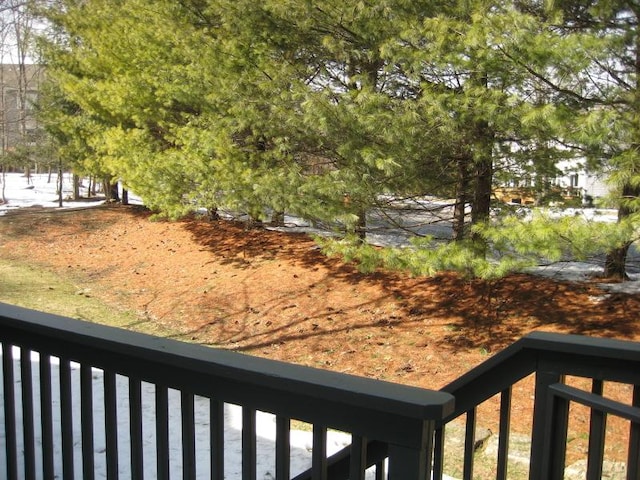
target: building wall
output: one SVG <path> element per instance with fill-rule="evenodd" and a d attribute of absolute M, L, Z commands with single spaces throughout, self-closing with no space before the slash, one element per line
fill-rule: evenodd
<path fill-rule="evenodd" d="M 37 100 L 39 88 L 43 75 L 43 69 L 37 65 L 25 65 L 22 74 L 19 65 L 5 65 L 0 65 L 0 142 L 1 152 L 11 151 L 19 145 L 28 144 L 34 141 L 38 131 L 38 125 L 35 115 L 35 104 Z"/>
<path fill-rule="evenodd" d="M 610 188 L 606 181 L 606 173 L 594 173 L 590 172 L 578 161 L 567 161 L 559 163 L 558 168 L 564 172 L 564 175 L 560 176 L 555 179 L 555 184 L 563 189 L 574 192 L 582 197 L 588 196 L 594 199 L 604 197 L 610 192 Z"/>

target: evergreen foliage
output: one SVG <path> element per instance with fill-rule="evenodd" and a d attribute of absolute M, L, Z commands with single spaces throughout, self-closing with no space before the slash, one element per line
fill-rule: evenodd
<path fill-rule="evenodd" d="M 489 247 L 491 255 L 486 258 L 475 253 L 473 245 L 467 242 L 442 242 L 431 237 L 415 238 L 409 248 L 382 248 L 369 245 L 362 245 L 350 238 L 334 241 L 316 238 L 327 255 L 339 255 L 348 261 L 356 262 L 362 272 L 370 273 L 379 268 L 408 271 L 417 276 L 431 276 L 441 271 L 458 271 L 468 276 L 491 280 L 538 265 L 570 260 L 585 261 L 606 253 L 612 248 L 620 247 L 631 239 L 637 240 L 638 218 L 634 217 L 618 223 L 602 223 L 580 217 L 555 217 L 547 213 L 536 213 L 532 218 L 524 220 L 518 216 L 510 215 L 493 224 L 483 223 L 473 228 Z"/>
<path fill-rule="evenodd" d="M 106 176 L 140 195 L 147 206 L 172 219 L 199 208 L 242 212 L 259 221 L 286 212 L 329 225 L 348 234 L 341 241 L 322 242 L 327 250 L 358 261 L 366 271 L 383 265 L 427 275 L 448 268 L 489 279 L 544 259 L 551 260 L 624 248 L 633 238 L 633 221 L 623 219 L 617 227 L 584 223 L 579 219 L 552 220 L 540 215 L 526 222 L 516 217 L 494 218 L 491 195 L 494 185 L 534 177 L 541 194 L 555 174 L 558 160 L 580 155 L 594 168 L 616 168 L 613 178 L 620 186 L 624 216 L 631 218 L 637 207 L 640 184 L 637 165 L 638 100 L 637 73 L 629 67 L 636 54 L 637 17 L 631 5 L 592 0 L 586 5 L 568 0 L 552 3 L 475 0 L 460 2 L 389 0 L 348 3 L 335 0 L 180 0 L 58 0 L 39 12 L 52 24 L 51 34 L 41 41 L 49 78 L 43 118 L 60 145 L 60 153 L 76 172 Z M 451 199 L 448 220 L 453 226 L 454 240 L 416 238 L 412 249 L 378 249 L 362 243 L 369 213 L 390 208 L 384 198 L 414 198 L 428 195 Z"/>

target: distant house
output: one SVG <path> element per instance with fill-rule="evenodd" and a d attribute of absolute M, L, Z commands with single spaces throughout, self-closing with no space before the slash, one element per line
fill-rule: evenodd
<path fill-rule="evenodd" d="M 580 162 L 573 160 L 559 162 L 558 169 L 564 173 L 556 178 L 553 183 L 561 189 L 568 196 L 573 196 L 592 200 L 604 197 L 608 195 L 611 188 L 607 183 L 607 174 L 604 172 L 591 172 Z"/>
<path fill-rule="evenodd" d="M 610 193 L 611 187 L 607 182 L 608 175 L 606 171 L 593 172 L 587 169 L 583 161 L 576 159 L 559 161 L 556 166 L 559 173 L 553 178 L 544 178 L 544 189 L 533 174 L 526 175 L 522 174 L 520 178 L 514 178 L 505 183 L 499 183 L 495 187 L 493 193 L 496 199 L 503 202 L 530 205 L 537 204 L 541 196 L 549 196 L 559 203 L 580 200 L 585 204 L 590 204 L 595 200 L 605 197 Z"/>
<path fill-rule="evenodd" d="M 20 145 L 28 145 L 37 139 L 39 126 L 35 116 L 35 106 L 44 69 L 38 65 L 1 64 L 0 69 L 0 153 L 11 151 Z"/>

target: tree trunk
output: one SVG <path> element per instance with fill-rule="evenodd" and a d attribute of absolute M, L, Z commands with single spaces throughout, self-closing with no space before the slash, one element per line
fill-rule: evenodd
<path fill-rule="evenodd" d="M 488 221 L 490 216 L 490 206 L 492 190 L 493 169 L 492 158 L 484 158 L 480 161 L 476 160 L 472 208 L 471 215 L 471 220 L 472 226 Z M 471 237 L 477 250 L 478 255 L 485 256 L 487 247 L 485 240 L 478 234 L 472 232 Z"/>
<path fill-rule="evenodd" d="M 6 203 L 5 189 L 6 185 L 6 170 L 4 166 L 0 166 L 0 170 L 2 174 L 2 186 L 0 194 L 0 199 L 2 204 Z"/>
<path fill-rule="evenodd" d="M 360 242 L 360 243 L 364 243 L 366 240 L 367 220 L 366 222 L 366 211 L 362 210 L 357 212 L 358 219 L 357 217 L 357 222 L 355 226 L 355 232 L 356 236 Z"/>
<path fill-rule="evenodd" d="M 128 190 L 124 188 L 122 190 L 122 202 L 121 200 L 122 205 L 129 205 L 129 197 Z"/>
<path fill-rule="evenodd" d="M 284 211 L 275 211 L 273 214 L 270 222 L 272 226 L 281 227 L 285 226 L 285 215 Z"/>
<path fill-rule="evenodd" d="M 120 200 L 118 190 L 118 186 L 117 182 L 114 183 L 107 179 L 103 181 L 105 197 L 107 202 L 119 202 Z"/>
<path fill-rule="evenodd" d="M 220 219 L 220 216 L 217 207 L 211 207 L 207 208 L 207 213 L 209 221 L 216 221 Z"/>
<path fill-rule="evenodd" d="M 490 208 L 492 189 L 493 170 L 492 159 L 484 159 L 476 165 L 476 173 L 472 216 L 472 223 L 477 224 L 488 220 L 490 215 Z"/>
<path fill-rule="evenodd" d="M 478 121 L 476 127 L 476 138 L 474 156 L 474 175 L 473 196 L 471 216 L 471 220 L 472 226 L 488 221 L 490 217 L 490 213 L 493 178 L 493 143 L 494 145 L 493 133 L 486 121 Z M 478 235 L 472 233 L 471 237 L 480 255 L 486 255 L 486 245 L 484 239 Z"/>
<path fill-rule="evenodd" d="M 73 174 L 73 198 L 75 201 L 80 200 L 80 178 L 77 174 Z"/>
<path fill-rule="evenodd" d="M 605 261 L 604 272 L 604 277 L 609 278 L 623 280 L 628 278 L 626 271 L 626 261 L 628 250 L 631 245 L 631 241 L 618 248 L 613 250 L 607 254 Z M 618 221 L 621 222 L 632 214 L 632 210 L 627 204 L 628 201 L 640 197 L 640 187 L 632 186 L 627 184 L 623 186 L 622 193 L 622 197 L 618 212 Z"/>
<path fill-rule="evenodd" d="M 624 280 L 628 279 L 626 271 L 626 261 L 628 250 L 631 244 L 628 243 L 623 246 L 608 253 L 605 260 L 604 271 L 604 276 L 609 279 L 613 279 Z"/>
<path fill-rule="evenodd" d="M 628 243 L 608 253 L 605 261 L 604 276 L 608 278 L 615 278 L 620 280 L 624 280 L 628 278 L 626 271 L 626 261 L 628 250 L 632 243 Z M 622 196 L 619 207 L 618 214 L 618 223 L 631 215 L 635 209 L 628 203 L 640 197 L 640 186 L 635 186 L 628 182 L 622 186 Z M 636 74 L 633 106 L 635 111 L 640 107 L 640 35 L 636 34 L 635 41 L 635 74 Z M 630 173 L 637 177 L 639 168 L 637 155 L 640 148 L 640 120 L 635 114 L 633 133 L 635 137 L 631 147 L 632 151 L 636 152 L 636 156 L 634 166 L 634 170 Z M 637 7 L 630 9 L 634 12 L 637 22 L 640 18 L 640 11 Z"/>
<path fill-rule="evenodd" d="M 474 225 L 488 220 L 490 215 L 490 208 L 492 191 L 493 175 L 493 137 L 487 123 L 483 121 L 478 124 L 476 135 L 477 135 L 477 140 L 475 144 L 474 173 L 473 200 L 471 220 Z"/>
<path fill-rule="evenodd" d="M 58 186 L 58 203 L 59 207 L 63 207 L 63 175 L 62 162 L 60 161 L 58 165 L 58 176 L 57 180 Z"/>
<path fill-rule="evenodd" d="M 453 215 L 453 241 L 459 241 L 463 240 L 465 235 L 466 205 L 468 198 L 469 177 L 468 173 L 469 158 L 462 155 L 456 160 L 457 173 L 456 198 Z"/>
<path fill-rule="evenodd" d="M 111 189 L 110 197 L 113 201 L 117 202 L 121 201 L 120 200 L 118 189 L 118 185 L 117 182 L 110 184 L 110 191 Z"/>

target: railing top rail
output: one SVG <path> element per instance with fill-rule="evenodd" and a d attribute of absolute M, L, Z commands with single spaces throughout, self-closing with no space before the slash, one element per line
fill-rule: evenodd
<path fill-rule="evenodd" d="M 590 376 L 604 380 L 635 380 L 640 382 L 640 343 L 622 340 L 543 332 L 532 332 L 441 389 L 457 398 L 455 411 L 448 419 L 457 416 L 508 387 L 520 379 L 539 370 L 542 366 L 553 369 L 561 374 L 572 374 Z M 619 367 L 624 364 L 624 369 Z"/>
<path fill-rule="evenodd" d="M 581 335 L 563 334 L 547 332 L 532 332 L 521 339 L 522 347 L 528 349 L 549 352 L 557 352 L 565 354 L 572 354 L 596 358 L 618 360 L 623 360 L 636 362 L 640 362 L 640 343 L 626 340 L 585 336 Z"/>
<path fill-rule="evenodd" d="M 300 419 L 311 421 L 303 416 L 324 405 L 325 412 L 338 409 L 344 421 L 350 423 L 349 417 L 361 412 L 380 413 L 381 419 L 389 421 L 389 415 L 412 420 L 439 421 L 453 410 L 453 397 L 448 393 L 428 390 L 276 361 L 157 337 L 21 308 L 0 303 L 0 339 L 53 355 L 88 363 L 95 367 L 111 369 L 119 373 L 170 386 L 183 384 L 197 385 L 207 394 L 214 394 L 223 401 L 247 403 L 256 408 L 275 413 L 283 401 L 295 413 L 301 413 Z"/>

